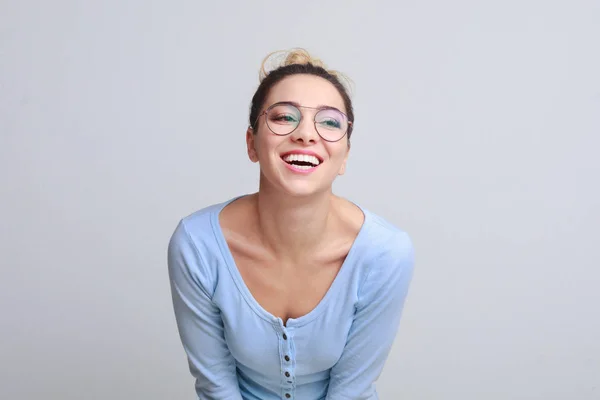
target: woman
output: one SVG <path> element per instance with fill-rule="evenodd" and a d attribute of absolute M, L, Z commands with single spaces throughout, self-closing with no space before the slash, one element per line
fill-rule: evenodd
<path fill-rule="evenodd" d="M 354 118 L 351 100 L 337 74 L 302 50 L 293 50 L 278 68 L 266 74 L 263 63 L 261 82 L 252 100 L 246 140 L 249 159 L 260 164 L 260 182 L 258 193 L 238 197 L 202 209 L 182 219 L 171 238 L 168 254 L 169 271 L 176 319 L 199 399 L 238 400 L 304 399 L 309 400 L 378 399 L 374 383 L 380 374 L 396 333 L 413 271 L 413 247 L 407 234 L 373 213 L 331 193 L 334 179 L 345 172 Z"/>

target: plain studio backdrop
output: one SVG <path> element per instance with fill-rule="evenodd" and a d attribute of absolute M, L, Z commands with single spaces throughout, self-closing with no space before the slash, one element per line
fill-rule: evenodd
<path fill-rule="evenodd" d="M 258 168 L 247 159 L 244 138 L 250 99 L 258 83 L 258 68 L 264 56 L 274 50 L 302 46 L 353 78 L 356 121 L 348 172 L 335 183 L 335 191 L 387 218 L 410 234 L 416 246 L 416 271 L 397 338 L 377 387 L 384 400 L 577 400 L 600 399 L 600 161 L 600 3 L 596 1 L 321 1 L 292 2 L 144 1 L 33 1 L 1 0 L 0 5 L 0 398 L 70 400 L 193 399 L 193 383 L 175 325 L 167 276 L 166 253 L 167 241 L 180 218 L 198 209 L 257 189 Z"/>

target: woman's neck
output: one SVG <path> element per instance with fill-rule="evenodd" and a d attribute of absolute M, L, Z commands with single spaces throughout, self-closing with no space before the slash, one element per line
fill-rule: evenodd
<path fill-rule="evenodd" d="M 294 197 L 262 188 L 257 194 L 255 203 L 261 235 L 266 245 L 271 248 L 277 258 L 281 260 L 293 262 L 302 262 L 309 255 L 315 252 L 322 244 L 331 223 L 331 210 L 334 197 L 330 191 L 308 197 Z"/>

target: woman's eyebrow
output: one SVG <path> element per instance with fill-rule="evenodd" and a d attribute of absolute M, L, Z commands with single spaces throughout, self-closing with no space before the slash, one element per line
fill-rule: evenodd
<path fill-rule="evenodd" d="M 287 104 L 294 105 L 294 106 L 302 108 L 302 107 L 306 108 L 321 109 L 333 109 L 341 112 L 339 109 L 333 106 L 325 105 L 319 105 L 316 107 L 309 107 L 303 106 L 298 103 L 294 101 L 279 101 L 281 102 L 277 102 L 277 104 Z"/>

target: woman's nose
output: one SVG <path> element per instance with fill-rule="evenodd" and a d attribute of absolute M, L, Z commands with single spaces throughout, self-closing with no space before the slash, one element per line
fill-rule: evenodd
<path fill-rule="evenodd" d="M 316 142 L 319 137 L 318 133 L 315 128 L 313 121 L 303 117 L 298 126 L 292 133 L 292 140 L 296 141 L 300 141 L 305 143 Z"/>

